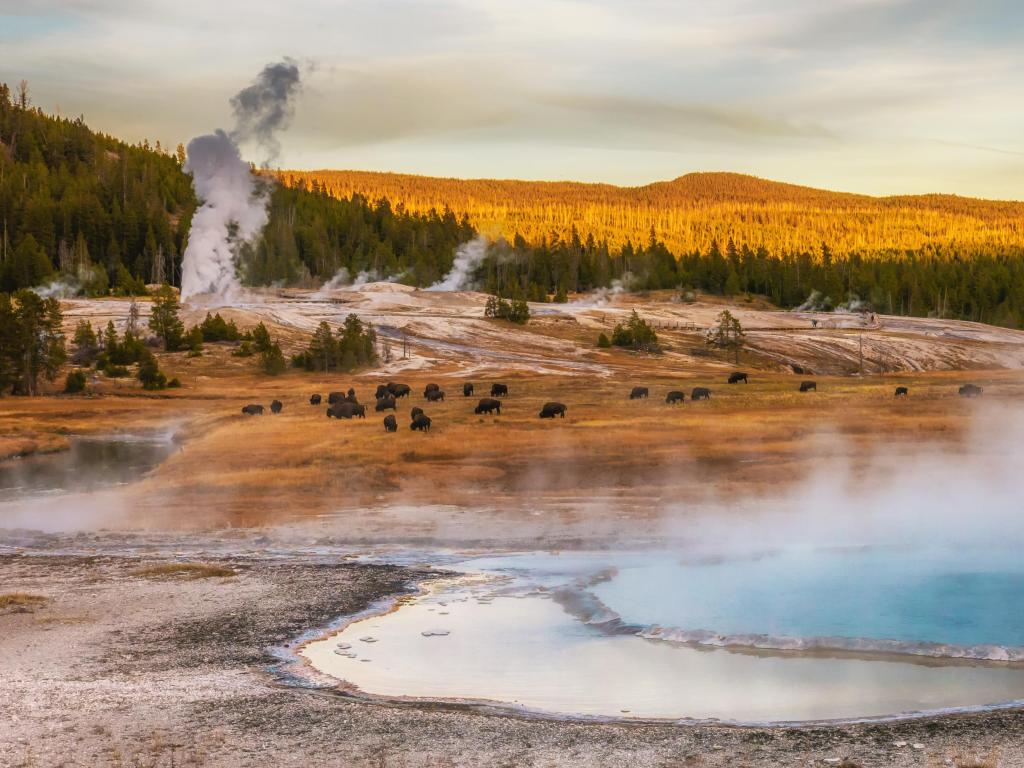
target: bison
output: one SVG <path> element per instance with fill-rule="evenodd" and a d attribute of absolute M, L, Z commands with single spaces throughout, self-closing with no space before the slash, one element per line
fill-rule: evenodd
<path fill-rule="evenodd" d="M 310 405 L 320 405 L 322 401 L 321 394 L 314 394 L 310 396 L 309 401 Z"/>
<path fill-rule="evenodd" d="M 394 414 L 390 414 L 385 417 L 383 421 L 384 427 L 386 432 L 397 432 L 398 427 L 396 418 Z"/>
<path fill-rule="evenodd" d="M 425 413 L 419 413 L 410 425 L 411 430 L 416 431 L 422 431 L 424 432 L 429 431 L 431 424 L 431 419 Z"/>
<path fill-rule="evenodd" d="M 733 372 L 728 378 L 728 384 L 734 384 L 739 382 L 748 383 L 748 374 L 745 372 Z"/>
<path fill-rule="evenodd" d="M 491 397 L 508 396 L 508 386 L 504 384 L 496 383 L 492 384 L 490 392 Z"/>
<path fill-rule="evenodd" d="M 799 387 L 799 392 L 816 391 L 816 382 L 808 380 L 809 381 L 802 381 Z"/>
<path fill-rule="evenodd" d="M 908 396 L 908 388 L 905 386 L 900 386 L 895 388 L 895 392 L 894 397 L 904 397 Z"/>
<path fill-rule="evenodd" d="M 697 401 L 702 399 L 709 400 L 711 396 L 711 392 L 708 388 L 702 387 L 694 387 L 691 392 L 691 401 Z"/>
<path fill-rule="evenodd" d="M 332 405 L 336 403 L 345 401 L 346 397 L 346 393 L 338 391 L 330 392 L 328 396 L 328 404 Z"/>
<path fill-rule="evenodd" d="M 641 387 L 637 386 L 632 389 L 629 396 L 629 400 L 640 399 L 646 399 L 649 395 L 649 391 L 647 387 Z"/>
<path fill-rule="evenodd" d="M 969 397 L 974 397 L 981 396 L 983 392 L 982 388 L 973 384 L 967 384 L 960 387 L 958 391 L 960 396 Z"/>
<path fill-rule="evenodd" d="M 354 417 L 365 418 L 365 406 L 345 401 L 337 403 L 327 410 L 329 417 L 350 419 Z"/>
<path fill-rule="evenodd" d="M 440 389 L 439 385 L 435 383 L 430 383 L 425 386 L 424 392 L 424 398 L 427 398 L 430 392 L 441 390 Z"/>
<path fill-rule="evenodd" d="M 358 400 L 354 388 L 349 388 L 344 399 L 347 402 L 354 404 L 358 404 Z"/>
<path fill-rule="evenodd" d="M 283 410 L 283 405 L 280 400 L 274 399 L 270 406 L 271 412 L 274 414 L 278 414 Z"/>
<path fill-rule="evenodd" d="M 557 402 L 549 402 L 544 404 L 539 414 L 539 418 L 553 418 L 557 416 L 564 419 L 567 408 L 564 404 Z"/>
<path fill-rule="evenodd" d="M 419 407 L 413 407 L 410 414 L 410 418 L 414 420 L 418 414 L 424 413 L 423 409 Z"/>
<path fill-rule="evenodd" d="M 375 399 L 379 400 L 384 398 L 390 396 L 390 392 L 387 385 L 381 384 L 376 389 L 375 395 Z"/>
<path fill-rule="evenodd" d="M 479 402 L 474 411 L 475 414 L 489 414 L 493 411 L 496 411 L 499 416 L 501 412 L 501 402 L 492 398 L 482 398 Z"/>
<path fill-rule="evenodd" d="M 437 389 L 426 393 L 425 397 L 427 401 L 432 402 L 444 401 L 445 397 L 444 390 Z"/>
<path fill-rule="evenodd" d="M 464 383 L 463 387 L 463 391 L 464 397 L 468 397 L 474 395 L 474 385 L 471 383 Z"/>
<path fill-rule="evenodd" d="M 671 404 L 677 403 L 681 403 L 685 402 L 685 394 L 681 391 L 670 391 L 666 397 L 666 403 Z"/>
<path fill-rule="evenodd" d="M 410 386 L 405 384 L 390 383 L 386 386 L 388 391 L 394 399 L 399 399 L 408 396 L 411 392 Z"/>
<path fill-rule="evenodd" d="M 241 412 L 246 415 L 263 415 L 264 411 L 264 406 L 257 404 L 249 404 L 242 407 Z"/>
<path fill-rule="evenodd" d="M 385 397 L 377 400 L 375 407 L 375 412 L 381 412 L 385 410 L 396 410 L 396 401 L 394 397 Z"/>

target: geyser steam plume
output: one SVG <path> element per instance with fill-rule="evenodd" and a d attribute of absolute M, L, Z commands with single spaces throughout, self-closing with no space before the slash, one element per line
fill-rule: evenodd
<path fill-rule="evenodd" d="M 488 242 L 481 234 L 473 239 L 458 246 L 451 270 L 439 281 L 430 286 L 425 290 L 434 291 L 449 291 L 468 290 L 474 288 L 474 274 L 486 258 Z"/>
<path fill-rule="evenodd" d="M 193 217 L 182 268 L 182 299 L 187 300 L 199 294 L 210 294 L 221 303 L 233 300 L 240 288 L 237 269 L 238 249 L 256 238 L 267 223 L 268 183 L 255 177 L 241 155 L 239 144 L 253 142 L 262 150 L 261 166 L 266 167 L 278 157 L 280 146 L 275 135 L 288 124 L 293 110 L 292 101 L 301 86 L 297 63 L 287 60 L 267 65 L 252 84 L 231 98 L 236 125 L 229 135 L 222 130 L 192 139 L 188 145 L 184 170 L 192 175 L 194 189 L 201 204 Z"/>

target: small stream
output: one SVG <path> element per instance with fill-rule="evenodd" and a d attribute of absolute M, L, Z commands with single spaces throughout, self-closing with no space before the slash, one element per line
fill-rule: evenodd
<path fill-rule="evenodd" d="M 6 502 L 62 494 L 88 492 L 127 484 L 135 481 L 153 469 L 178 448 L 168 436 L 149 437 L 126 435 L 99 437 L 74 436 L 69 439 L 69 449 L 58 453 L 35 455 L 0 462 L 0 499 Z"/>

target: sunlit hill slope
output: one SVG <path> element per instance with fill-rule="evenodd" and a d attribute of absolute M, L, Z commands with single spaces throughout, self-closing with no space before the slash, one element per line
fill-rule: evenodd
<path fill-rule="evenodd" d="M 317 170 L 280 172 L 286 183 L 320 184 L 332 195 L 345 198 L 357 193 L 373 200 L 384 198 L 415 212 L 449 208 L 458 215 L 467 214 L 474 225 L 485 233 L 510 237 L 518 232 L 532 242 L 556 234 L 566 238 L 574 225 L 581 236 L 607 241 L 614 248 L 629 240 L 635 244 L 647 241 L 651 227 L 673 252 L 705 251 L 713 239 L 766 246 L 772 253 L 818 251 L 824 241 L 835 252 L 869 255 L 889 251 L 926 251 L 932 249 L 963 255 L 1012 253 L 1024 250 L 1024 202 L 994 201 L 944 195 L 878 197 L 821 190 L 731 173 L 691 173 L 669 181 L 631 188 L 589 183 L 439 178 L 377 172 Z"/>

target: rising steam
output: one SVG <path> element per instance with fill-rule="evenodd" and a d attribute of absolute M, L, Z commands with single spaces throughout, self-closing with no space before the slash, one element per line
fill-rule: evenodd
<path fill-rule="evenodd" d="M 230 135 L 221 130 L 192 139 L 188 144 L 185 171 L 192 175 L 194 188 L 201 205 L 193 217 L 182 268 L 182 300 L 209 293 L 219 304 L 232 301 L 240 290 L 236 264 L 240 247 L 258 237 L 268 221 L 269 183 L 254 176 L 248 163 L 242 159 L 239 143 L 254 143 L 261 151 L 263 168 L 278 157 L 280 146 L 275 134 L 286 127 L 292 113 L 292 100 L 300 87 L 299 69 L 293 61 L 268 64 L 252 84 L 235 95 L 231 101 L 235 116 L 235 126 Z"/>
<path fill-rule="evenodd" d="M 488 241 L 481 234 L 473 239 L 461 245 L 457 248 L 452 268 L 444 278 L 425 289 L 431 291 L 447 291 L 470 290 L 475 286 L 475 273 L 487 256 Z"/>

